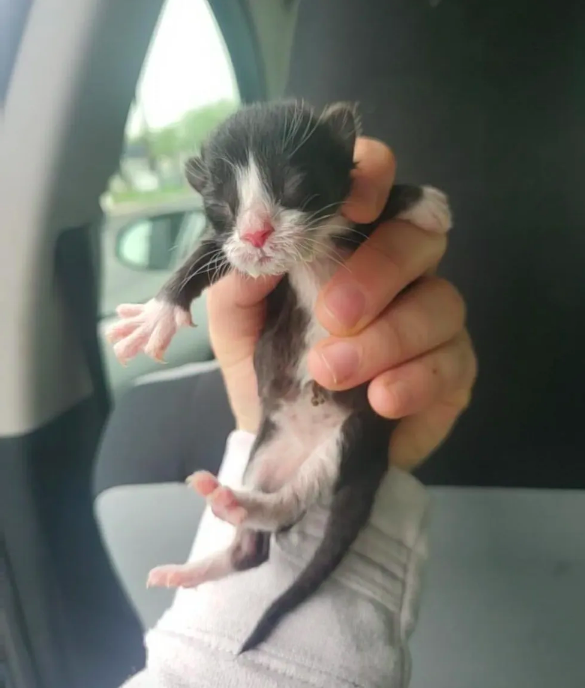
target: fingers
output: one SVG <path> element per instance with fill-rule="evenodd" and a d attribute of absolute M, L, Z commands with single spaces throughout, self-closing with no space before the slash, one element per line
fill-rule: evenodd
<path fill-rule="evenodd" d="M 209 293 L 212 297 L 212 303 L 222 308 L 224 315 L 226 310 L 235 312 L 256 306 L 263 301 L 274 288 L 280 279 L 280 277 L 264 275 L 255 279 L 236 271 L 232 271 L 227 276 L 220 280 L 209 289 Z"/>
<path fill-rule="evenodd" d="M 405 287 L 425 273 L 429 272 L 438 264 L 446 249 L 446 236 L 424 231 L 404 221 L 395 221 L 381 224 L 368 240 L 353 253 L 347 261 L 344 268 L 340 268 L 322 290 L 316 303 L 316 315 L 323 326 L 333 335 L 346 336 L 358 332 L 374 320 Z"/>
<path fill-rule="evenodd" d="M 398 424 L 391 437 L 389 451 L 389 459 L 391 464 L 408 471 L 412 470 L 437 449 L 449 435 L 458 419 L 469 403 L 470 399 L 471 387 L 464 389 L 455 390 L 418 414 L 404 418 Z"/>
<path fill-rule="evenodd" d="M 390 148 L 380 141 L 371 138 L 359 137 L 356 142 L 354 156 L 356 167 L 352 174 L 353 180 L 351 193 L 344 206 L 343 213 L 349 219 L 360 224 L 370 223 L 377 219 L 385 205 L 394 180 L 396 165 L 394 156 Z"/>
<path fill-rule="evenodd" d="M 436 351 L 428 354 L 393 372 L 395 381 L 400 380 L 412 385 L 412 394 L 389 402 L 384 396 L 382 389 L 373 390 L 374 384 L 378 384 L 378 380 L 373 381 L 370 390 L 370 400 L 374 399 L 377 409 L 390 417 L 398 417 L 405 413 L 413 412 L 401 420 L 392 434 L 389 449 L 389 458 L 392 464 L 406 470 L 412 470 L 438 448 L 450 433 L 459 417 L 469 404 L 473 387 L 477 376 L 477 361 L 468 333 L 464 330 L 459 336 Z M 424 389 L 426 379 L 430 389 Z"/>
<path fill-rule="evenodd" d="M 337 390 L 348 389 L 375 378 L 386 370 L 393 374 L 396 367 L 438 347 L 454 338 L 463 328 L 465 317 L 465 307 L 461 296 L 451 284 L 439 278 L 425 278 L 400 295 L 376 320 L 357 335 L 343 339 L 335 337 L 330 337 L 316 345 L 309 355 L 308 363 L 310 372 L 317 382 L 328 389 Z M 384 377 L 377 385 L 382 386 L 392 378 Z"/>
<path fill-rule="evenodd" d="M 253 356 L 254 348 L 265 319 L 265 297 L 274 289 L 280 278 L 271 276 L 253 279 L 236 272 L 232 272 L 209 288 L 207 300 L 210 334 L 214 352 L 223 369 L 231 368 Z"/>
<path fill-rule="evenodd" d="M 393 369 L 386 371 L 374 379 L 370 384 L 368 392 L 369 400 L 374 410 L 384 417 L 396 419 L 420 413 L 461 390 L 469 391 L 475 379 L 477 368 L 475 357 L 466 333 L 461 333 L 453 339 L 432 351 Z"/>
<path fill-rule="evenodd" d="M 216 357 L 220 364 L 226 385 L 228 395 L 238 428 L 253 432 L 257 431 L 260 421 L 260 405 L 257 388 L 257 382 L 253 364 L 253 356 L 257 340 L 265 321 L 266 297 L 279 281 L 279 277 L 263 277 L 252 279 L 237 273 L 231 273 L 209 289 L 207 301 L 211 342 Z"/>

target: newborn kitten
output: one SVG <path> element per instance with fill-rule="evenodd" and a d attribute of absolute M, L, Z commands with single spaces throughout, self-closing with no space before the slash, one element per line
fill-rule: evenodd
<path fill-rule="evenodd" d="M 340 209 L 350 190 L 354 146 L 359 126 L 353 106 L 337 103 L 318 115 L 304 103 L 287 102 L 249 106 L 234 114 L 217 129 L 204 146 L 200 157 L 188 161 L 187 180 L 202 195 L 209 224 L 209 233 L 182 267 L 169 280 L 154 299 L 143 305 L 123 305 L 117 310 L 122 319 L 108 331 L 118 357 L 124 361 L 142 351 L 159 360 L 179 327 L 191 324 L 189 305 L 203 290 L 231 269 L 253 276 L 285 274 L 268 299 L 266 322 L 254 355 L 263 416 L 241 490 L 223 487 L 211 473 L 197 472 L 190 478 L 191 486 L 207 499 L 215 515 L 237 527 L 230 549 L 198 562 L 153 569 L 148 584 L 192 587 L 265 562 L 269 555 L 270 534 L 292 527 L 315 501 L 328 501 L 330 511 L 324 536 L 313 557 L 296 581 L 270 606 L 240 651 L 251 649 L 266 638 L 283 616 L 309 597 L 338 566 L 369 517 L 378 488 L 387 470 L 389 438 L 395 422 L 379 417 L 368 404 L 366 384 L 346 392 L 330 392 L 312 381 L 307 368 L 307 352 L 328 334 L 312 315 L 317 294 L 345 259 L 383 219 L 403 218 L 430 232 L 446 232 L 452 224 L 446 196 L 431 187 L 394 185 L 381 219 L 370 225 L 356 226 L 343 217 Z"/>

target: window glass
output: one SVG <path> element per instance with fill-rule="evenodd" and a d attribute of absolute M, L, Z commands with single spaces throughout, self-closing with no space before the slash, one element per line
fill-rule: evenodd
<path fill-rule="evenodd" d="M 124 147 L 119 167 L 102 198 L 105 219 L 102 232 L 102 316 L 110 316 L 118 303 L 144 301 L 152 297 L 201 235 L 206 226 L 199 198 L 185 183 L 184 166 L 188 158 L 196 153 L 207 133 L 239 105 L 239 96 L 228 52 L 209 6 L 205 0 L 167 0 L 152 40 L 126 126 Z"/>

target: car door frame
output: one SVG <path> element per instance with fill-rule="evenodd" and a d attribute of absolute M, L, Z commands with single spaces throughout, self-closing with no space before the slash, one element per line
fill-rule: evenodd
<path fill-rule="evenodd" d="M 164 0 L 142 0 L 138 3 L 103 0 L 35 0 L 29 9 L 5 100 L 0 141 L 0 200 L 5 231 L 0 232 L 0 266 L 4 295 L 0 300 L 3 333 L 0 344 L 0 556 L 3 574 L 0 584 L 0 599 L 12 599 L 14 610 L 0 643 L 21 648 L 10 666 L 16 688 L 102 687 L 119 684 L 145 660 L 140 628 L 122 593 L 101 543 L 92 509 L 91 480 L 93 457 L 108 410 L 108 401 L 99 388 L 105 385 L 96 332 L 100 209 L 99 198 L 119 162 L 126 120 L 147 50 Z M 265 98 L 267 93 L 255 31 L 244 2 L 210 2 L 228 45 L 244 101 Z M 68 269 L 75 269 L 77 282 L 69 278 Z"/>

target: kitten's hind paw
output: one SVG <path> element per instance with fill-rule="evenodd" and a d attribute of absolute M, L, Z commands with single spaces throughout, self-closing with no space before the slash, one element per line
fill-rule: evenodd
<path fill-rule="evenodd" d="M 180 328 L 193 325 L 190 312 L 178 306 L 156 299 L 152 299 L 144 304 L 122 304 L 117 309 L 117 313 L 120 319 L 108 328 L 105 335 L 109 341 L 115 344 L 114 353 L 120 362 L 124 363 L 133 358 L 141 351 L 155 360 L 162 362 L 164 352 L 168 347 L 173 337 Z"/>
<path fill-rule="evenodd" d="M 147 587 L 186 588 L 195 587 L 203 582 L 203 577 L 197 567 L 190 564 L 184 564 L 180 565 L 167 565 L 156 567 L 150 571 L 147 581 Z"/>

